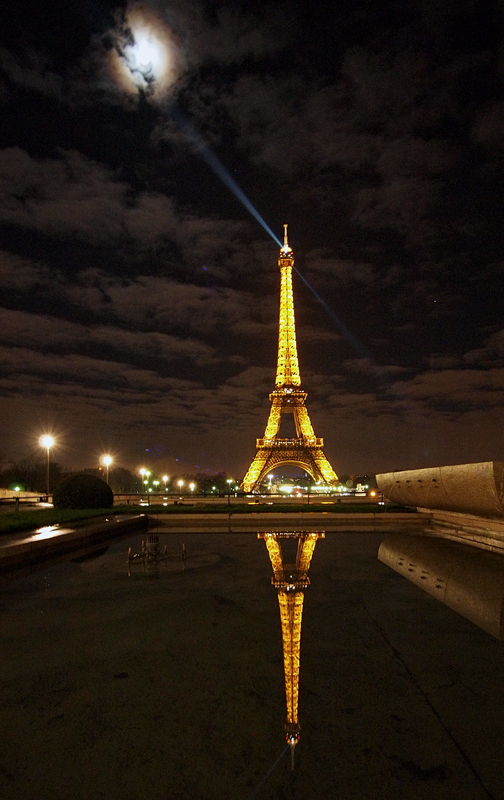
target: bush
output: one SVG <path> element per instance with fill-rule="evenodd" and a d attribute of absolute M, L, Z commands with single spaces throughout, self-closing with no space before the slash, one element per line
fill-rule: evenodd
<path fill-rule="evenodd" d="M 63 480 L 55 490 L 53 497 L 53 503 L 56 508 L 81 509 L 110 508 L 113 504 L 113 493 L 109 486 L 101 479 L 91 474 L 82 473 L 73 475 Z"/>

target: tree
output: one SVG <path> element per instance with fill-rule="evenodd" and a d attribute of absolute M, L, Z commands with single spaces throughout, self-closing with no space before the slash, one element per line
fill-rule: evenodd
<path fill-rule="evenodd" d="M 45 458 L 41 458 L 38 454 L 16 462 L 12 462 L 7 466 L 3 470 L 0 474 L 0 486 L 7 488 L 12 488 L 17 485 L 24 490 L 45 493 L 47 463 Z M 67 474 L 65 468 L 55 461 L 50 461 L 50 486 L 52 490 L 60 483 L 63 477 Z"/>
<path fill-rule="evenodd" d="M 53 498 L 55 508 L 87 509 L 102 508 L 110 508 L 113 504 L 113 493 L 107 483 L 94 475 L 87 473 L 77 473 L 64 479 L 54 491 Z"/>

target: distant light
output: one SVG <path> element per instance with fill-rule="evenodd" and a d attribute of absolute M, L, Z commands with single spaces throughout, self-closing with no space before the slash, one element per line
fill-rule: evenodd
<path fill-rule="evenodd" d="M 40 445 L 45 448 L 49 449 L 53 446 L 54 442 L 54 440 L 52 436 L 48 435 L 42 435 L 39 440 Z"/>
<path fill-rule="evenodd" d="M 20 491 L 20 487 L 19 486 L 15 486 L 17 487 L 14 487 L 14 491 L 16 492 Z"/>
<path fill-rule="evenodd" d="M 111 465 L 112 461 L 112 457 L 110 455 L 106 455 L 102 457 L 102 461 L 104 465 L 108 467 Z"/>

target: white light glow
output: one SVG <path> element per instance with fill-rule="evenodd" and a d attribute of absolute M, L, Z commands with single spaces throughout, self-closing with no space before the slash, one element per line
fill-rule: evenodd
<path fill-rule="evenodd" d="M 115 32 L 115 46 L 110 55 L 109 67 L 112 74 L 124 90 L 131 94 L 137 94 L 139 90 L 157 99 L 168 92 L 170 88 L 177 80 L 180 69 L 179 49 L 174 35 L 162 17 L 141 4 L 133 4 L 128 7 L 121 29 Z"/>
<path fill-rule="evenodd" d="M 166 70 L 168 58 L 168 53 L 154 33 L 144 29 L 139 29 L 132 32 L 134 41 L 124 48 L 124 59 L 135 83 L 139 88 L 147 89 L 151 81 L 162 79 Z"/>

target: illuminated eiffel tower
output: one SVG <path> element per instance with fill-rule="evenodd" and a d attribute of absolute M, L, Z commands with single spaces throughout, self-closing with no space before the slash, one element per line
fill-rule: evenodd
<path fill-rule="evenodd" d="M 307 393 L 302 390 L 297 352 L 292 281 L 292 269 L 294 265 L 293 251 L 289 246 L 287 236 L 287 225 L 284 225 L 284 244 L 280 251 L 278 263 L 280 268 L 281 279 L 278 354 L 275 388 L 269 397 L 272 404 L 263 439 L 257 439 L 257 449 L 255 457 L 242 482 L 241 487 L 246 493 L 257 491 L 266 474 L 279 465 L 288 463 L 297 465 L 307 472 L 314 480 L 334 485 L 339 479 L 323 452 L 323 439 L 315 436 L 305 403 Z M 293 414 L 297 438 L 278 438 L 282 414 Z"/>
<path fill-rule="evenodd" d="M 301 627 L 304 595 L 303 590 L 310 584 L 308 573 L 317 538 L 325 538 L 325 532 L 278 532 L 274 533 L 258 533 L 258 538 L 264 538 L 272 566 L 274 575 L 271 583 L 277 588 L 282 632 L 286 699 L 286 721 L 285 725 L 286 739 L 291 749 L 291 765 L 294 770 L 294 751 L 300 737 L 300 725 L 298 719 L 298 707 Z M 284 564 L 281 542 L 282 538 L 294 538 L 298 540 L 296 559 L 295 564 Z"/>

